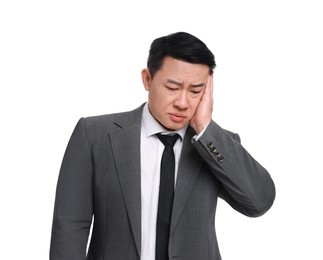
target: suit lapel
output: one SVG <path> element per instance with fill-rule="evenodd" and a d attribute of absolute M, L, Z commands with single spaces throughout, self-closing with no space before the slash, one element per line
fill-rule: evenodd
<path fill-rule="evenodd" d="M 138 253 L 140 256 L 141 246 L 141 187 L 140 164 L 140 142 L 141 120 L 141 113 L 142 109 L 136 109 L 137 113 L 130 114 L 122 120 L 114 123 L 120 128 L 116 131 L 109 133 L 114 157 L 115 159 L 117 171 L 122 192 L 130 223 L 132 230 Z"/>
<path fill-rule="evenodd" d="M 192 144 L 191 139 L 194 134 L 193 130 L 189 127 L 186 134 L 184 139 L 183 144 L 178 170 L 175 192 L 173 207 L 170 234 L 173 232 L 184 208 L 193 187 L 200 171 L 202 165 L 201 161 L 197 159 L 199 155 Z"/>

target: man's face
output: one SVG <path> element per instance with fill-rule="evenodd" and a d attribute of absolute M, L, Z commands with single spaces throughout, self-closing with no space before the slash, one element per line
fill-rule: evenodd
<path fill-rule="evenodd" d="M 167 56 L 165 58 L 161 69 L 156 72 L 152 80 L 148 70 L 144 69 L 142 72 L 142 79 L 146 90 L 149 91 L 148 100 L 148 107 L 150 112 L 156 120 L 168 130 L 177 130 L 182 128 L 188 124 L 195 113 L 200 101 L 209 76 L 209 68 L 207 65 L 199 64 L 194 64 L 178 60 Z"/>

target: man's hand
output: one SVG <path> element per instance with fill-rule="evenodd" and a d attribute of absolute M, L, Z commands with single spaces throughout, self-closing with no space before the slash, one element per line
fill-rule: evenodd
<path fill-rule="evenodd" d="M 206 86 L 203 93 L 199 104 L 193 117 L 190 121 L 191 126 L 196 132 L 198 134 L 210 123 L 212 119 L 213 101 L 213 76 L 209 76 Z"/>

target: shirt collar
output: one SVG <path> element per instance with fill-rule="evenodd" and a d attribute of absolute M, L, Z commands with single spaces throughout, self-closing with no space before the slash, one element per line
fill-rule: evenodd
<path fill-rule="evenodd" d="M 142 116 L 142 130 L 145 137 L 149 137 L 154 135 L 157 133 L 167 134 L 176 133 L 180 135 L 182 141 L 184 139 L 185 133 L 187 129 L 188 125 L 176 131 L 169 131 L 164 128 L 151 114 L 148 108 L 148 104 L 147 102 L 144 106 Z"/>

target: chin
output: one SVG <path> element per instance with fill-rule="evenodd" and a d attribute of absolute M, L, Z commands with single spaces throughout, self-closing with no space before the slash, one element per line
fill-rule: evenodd
<path fill-rule="evenodd" d="M 172 131 L 176 131 L 181 129 L 187 125 L 185 124 L 169 124 L 168 127 L 165 127 L 166 129 Z"/>
<path fill-rule="evenodd" d="M 176 131 L 181 129 L 186 126 L 189 122 L 188 121 L 186 122 L 175 122 L 167 120 L 166 119 L 163 123 L 163 121 L 159 121 L 157 120 L 166 130 L 171 131 Z"/>

